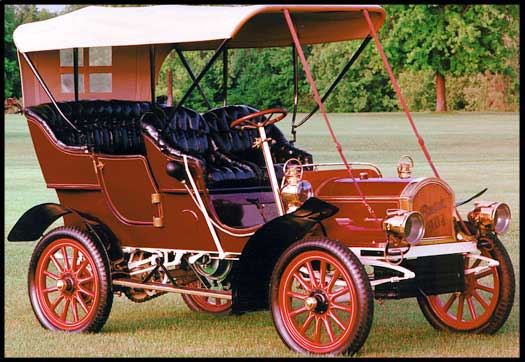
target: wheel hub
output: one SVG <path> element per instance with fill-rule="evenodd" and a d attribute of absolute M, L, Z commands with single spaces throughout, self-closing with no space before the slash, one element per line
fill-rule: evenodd
<path fill-rule="evenodd" d="M 74 289 L 74 283 L 72 279 L 67 277 L 58 280 L 56 285 L 59 291 L 64 293 L 65 292 L 72 292 Z"/>
<path fill-rule="evenodd" d="M 305 299 L 305 306 L 307 310 L 315 312 L 321 314 L 327 311 L 329 302 L 327 297 L 323 290 L 316 290 L 311 293 L 311 295 Z"/>

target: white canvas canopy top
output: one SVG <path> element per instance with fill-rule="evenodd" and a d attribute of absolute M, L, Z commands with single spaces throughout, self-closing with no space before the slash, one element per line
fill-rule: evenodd
<path fill-rule="evenodd" d="M 365 38 L 370 32 L 361 11 L 367 9 L 376 29 L 380 29 L 385 17 L 385 12 L 380 6 L 370 5 L 273 5 L 227 6 L 159 5 L 142 7 L 113 7 L 91 6 L 47 20 L 22 25 L 17 28 L 13 35 L 14 42 L 19 51 L 24 53 L 28 52 L 87 47 L 147 45 L 146 44 L 178 44 L 185 50 L 212 49 L 224 39 L 232 39 L 229 43 L 229 48 L 281 46 L 291 45 L 291 38 L 283 14 L 283 9 L 288 9 L 291 13 L 302 43 L 307 44 L 358 39 Z"/>

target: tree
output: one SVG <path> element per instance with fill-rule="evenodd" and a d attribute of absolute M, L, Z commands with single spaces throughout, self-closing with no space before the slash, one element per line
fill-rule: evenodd
<path fill-rule="evenodd" d="M 385 44 L 385 50 L 389 59 L 400 68 L 404 67 L 414 70 L 430 69 L 435 72 L 436 96 L 436 111 L 447 111 L 445 75 L 455 76 L 480 73 L 487 70 L 492 73 L 507 72 L 505 37 L 514 36 L 508 17 L 517 14 L 517 5 L 393 5 L 386 7 L 390 17 L 396 20 L 387 23 L 383 33 L 391 34 Z"/>
<path fill-rule="evenodd" d="M 40 10 L 34 5 L 5 5 L 5 9 L 4 24 L 5 28 L 4 35 L 4 98 L 14 97 L 21 98 L 21 88 L 16 47 L 13 42 L 13 32 L 20 24 L 47 19 L 56 15 L 45 10 Z"/>

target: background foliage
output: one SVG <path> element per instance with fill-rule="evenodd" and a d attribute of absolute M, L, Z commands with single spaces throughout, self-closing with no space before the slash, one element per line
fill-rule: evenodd
<path fill-rule="evenodd" d="M 384 5 L 387 18 L 379 36 L 409 106 L 412 111 L 436 110 L 436 79 L 440 73 L 446 88 L 445 98 L 449 110 L 486 111 L 516 111 L 519 106 L 519 5 Z M 293 98 L 291 50 L 286 48 L 229 50 L 228 104 L 240 103 L 253 105 L 261 109 L 276 106 L 292 107 Z M 375 47 L 372 41 L 326 103 L 327 110 L 333 112 L 399 111 L 399 105 Z M 20 24 L 49 18 L 58 14 L 37 9 L 35 5 L 5 5 L 4 63 L 5 97 L 21 97 L 16 50 L 12 41 L 12 31 Z M 358 46 L 357 42 L 344 42 L 303 47 L 321 94 L 326 90 Z M 157 84 L 157 94 L 167 94 L 167 70 L 171 69 L 173 76 L 173 95 L 175 103 L 192 83 L 174 50 L 163 65 Z M 222 67 L 220 59 L 203 80 L 200 85 L 214 107 L 222 104 Z M 309 111 L 313 105 L 308 84 L 300 66 L 299 111 Z M 199 51 L 184 53 L 196 74 L 202 69 L 211 52 Z M 194 91 L 186 104 L 192 108 L 205 110 L 205 105 L 198 91 Z M 77 9 L 88 5 L 68 5 L 62 14 Z"/>

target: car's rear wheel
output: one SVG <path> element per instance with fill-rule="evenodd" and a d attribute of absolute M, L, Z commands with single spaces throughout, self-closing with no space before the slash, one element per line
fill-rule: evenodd
<path fill-rule="evenodd" d="M 485 270 L 475 273 L 465 272 L 465 291 L 440 295 L 418 296 L 418 302 L 425 317 L 435 329 L 469 333 L 486 333 L 491 334 L 500 329 L 507 319 L 512 308 L 515 291 L 515 282 L 514 273 L 511 261 L 503 245 L 496 239 L 491 250 L 482 249 L 481 255 L 499 261 L 499 267 L 488 267 L 488 262 L 471 257 L 465 255 L 465 270 L 486 266 Z"/>
<path fill-rule="evenodd" d="M 231 314 L 232 306 L 231 300 L 220 298 L 200 296 L 195 295 L 181 294 L 182 299 L 191 310 L 195 312 L 202 312 L 221 315 L 226 315 Z M 202 283 L 199 281 L 197 281 L 187 286 L 197 288 L 202 288 Z"/>
<path fill-rule="evenodd" d="M 373 296 L 368 277 L 361 263 L 349 249 L 337 241 L 327 240 L 299 241 L 292 245 L 281 255 L 272 274 L 270 296 L 271 311 L 275 326 L 281 338 L 288 347 L 296 352 L 318 354 L 354 354 L 360 349 L 369 334 L 373 317 Z"/>
<path fill-rule="evenodd" d="M 29 268 L 28 286 L 31 304 L 36 316 L 43 327 L 52 330 L 75 332 L 98 332 L 104 325 L 108 317 L 112 306 L 113 296 L 111 288 L 110 269 L 106 254 L 99 244 L 92 240 L 88 235 L 76 228 L 60 227 L 46 234 L 38 243 L 32 255 Z"/>

